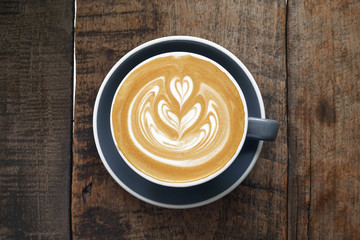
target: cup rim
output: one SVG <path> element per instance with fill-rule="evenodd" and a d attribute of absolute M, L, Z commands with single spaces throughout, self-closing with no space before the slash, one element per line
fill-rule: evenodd
<path fill-rule="evenodd" d="M 239 154 L 245 142 L 247 133 L 248 125 L 248 112 L 246 100 L 244 95 L 239 85 L 231 74 L 222 66 L 213 60 L 209 58 L 199 54 L 190 52 L 180 51 L 182 52 L 177 51 L 177 52 L 171 51 L 164 53 L 153 56 L 147 59 L 140 63 L 131 70 L 121 81 L 113 97 L 111 106 L 110 115 L 110 126 L 113 143 L 115 144 L 116 148 L 122 159 L 132 170 L 145 179 L 154 183 L 168 187 L 178 187 L 178 188 L 195 186 L 209 181 L 216 177 L 225 171 L 235 160 Z M 113 110 L 114 103 L 119 91 L 125 80 L 131 73 L 144 64 L 153 60 L 157 58 L 168 56 L 173 56 L 176 55 L 190 55 L 200 59 L 206 60 L 215 66 L 227 75 L 238 91 L 243 105 L 244 113 L 244 130 L 242 135 L 241 140 L 234 154 L 221 169 L 220 169 L 206 177 L 194 181 L 186 182 L 170 182 L 159 180 L 148 175 L 143 172 L 137 168 L 127 159 L 119 148 L 114 134 L 112 118 Z M 110 79 L 111 75 L 105 77 L 105 81 L 109 77 Z M 125 56 L 119 60 L 126 60 Z M 148 43 L 147 42 L 139 46 L 140 47 Z M 130 53 L 139 47 L 137 47 L 128 53 Z M 151 42 L 157 40 L 157 39 L 150 41 Z"/>

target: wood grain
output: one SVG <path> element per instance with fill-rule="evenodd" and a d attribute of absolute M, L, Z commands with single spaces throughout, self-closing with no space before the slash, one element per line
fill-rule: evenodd
<path fill-rule="evenodd" d="M 341 1 L 324 1 L 289 1 L 288 24 L 288 64 L 289 76 L 288 80 L 289 142 L 289 239 L 360 239 L 360 124 L 360 90 L 359 86 L 360 64 L 360 2 L 351 0 Z"/>
<path fill-rule="evenodd" d="M 287 234 L 287 166 L 286 88 L 285 39 L 286 13 L 285 1 L 152 1 L 92 1 L 78 0 L 76 38 L 77 78 L 74 126 L 73 180 L 72 187 L 72 227 L 74 239 L 153 239 L 285 239 Z M 268 118 L 278 119 L 282 123 L 278 139 L 275 143 L 265 143 L 261 156 L 252 172 L 241 186 L 225 197 L 207 206 L 186 210 L 170 210 L 153 206 L 136 199 L 120 187 L 107 172 L 102 164 L 95 147 L 92 131 L 92 114 L 95 98 L 100 85 L 106 74 L 119 58 L 133 48 L 146 41 L 169 35 L 190 35 L 205 38 L 224 46 L 241 59 L 253 74 L 258 83 L 263 95 Z"/>
<path fill-rule="evenodd" d="M 68 0 L 59 2 L 31 1 L 0 1 L 0 8 L 0 185 L 0 239 L 70 239 L 70 190 L 72 99 L 73 9 L 73 1 Z"/>

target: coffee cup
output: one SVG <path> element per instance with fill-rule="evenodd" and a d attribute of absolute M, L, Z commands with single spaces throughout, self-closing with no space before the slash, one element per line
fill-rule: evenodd
<path fill-rule="evenodd" d="M 130 70 L 117 87 L 111 106 L 110 117 L 111 132 L 114 143 L 124 162 L 135 172 L 143 178 L 157 184 L 169 187 L 190 187 L 208 182 L 222 173 L 233 163 L 248 138 L 260 140 L 272 141 L 276 138 L 279 126 L 277 120 L 249 117 L 246 99 L 236 79 L 215 59 L 194 51 L 194 45 L 189 44 L 188 50 L 165 49 L 159 54 L 146 58 Z M 123 57 L 125 59 L 135 55 L 143 49 L 163 41 L 190 40 L 199 44 L 211 45 L 217 50 L 234 60 L 230 63 L 239 65 L 249 78 L 253 78 L 244 65 L 230 52 L 214 43 L 203 39 L 185 36 L 173 36 L 154 40 L 146 43 L 136 48 Z M 109 78 L 116 69 L 116 64 L 106 77 Z"/>

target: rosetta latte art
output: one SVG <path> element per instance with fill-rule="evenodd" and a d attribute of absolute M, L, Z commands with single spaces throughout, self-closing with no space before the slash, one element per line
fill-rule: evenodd
<path fill-rule="evenodd" d="M 190 182 L 205 178 L 224 168 L 236 154 L 243 138 L 245 119 L 245 110 L 235 80 L 220 66 L 211 60 L 195 54 L 178 53 L 166 53 L 144 61 L 133 69 L 122 81 L 115 95 L 112 107 L 111 124 L 113 137 L 120 154 L 127 164 L 139 173 L 166 182 Z"/>
<path fill-rule="evenodd" d="M 223 129 L 220 143 L 214 146 L 214 140 L 219 132 L 220 121 L 227 121 L 229 117 L 228 114 L 224 114 L 220 117 L 218 112 L 219 106 L 227 111 L 226 105 L 219 94 L 209 86 L 204 83 L 200 84 L 198 92 L 194 92 L 194 82 L 188 75 L 182 79 L 175 77 L 170 80 L 169 89 L 166 89 L 166 79 L 162 76 L 151 81 L 140 90 L 135 97 L 130 106 L 128 116 L 128 128 L 130 136 L 135 145 L 147 155 L 153 159 L 169 165 L 185 167 L 190 167 L 201 164 L 221 150 L 229 134 L 229 128 Z M 173 153 L 173 159 L 165 153 Z M 199 102 L 195 101 L 201 98 L 205 101 Z M 181 159 L 175 155 L 181 153 Z M 201 97 L 196 98 L 196 94 Z M 151 150 L 156 148 L 156 152 Z M 135 115 L 135 121 L 132 119 Z M 175 103 L 171 101 L 175 99 Z"/>

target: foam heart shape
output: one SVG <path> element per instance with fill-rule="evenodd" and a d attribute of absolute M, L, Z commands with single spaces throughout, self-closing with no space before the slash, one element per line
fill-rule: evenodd
<path fill-rule="evenodd" d="M 180 110 L 186 101 L 191 95 L 193 90 L 193 84 L 192 80 L 189 76 L 185 76 L 182 80 L 182 81 L 178 78 L 173 78 L 170 82 L 170 89 L 172 94 L 178 102 L 180 106 Z"/>

